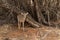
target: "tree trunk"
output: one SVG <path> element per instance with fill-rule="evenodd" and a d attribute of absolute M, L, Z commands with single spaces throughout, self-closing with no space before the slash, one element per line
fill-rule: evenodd
<path fill-rule="evenodd" d="M 38 0 L 34 0 L 35 8 L 36 8 L 36 12 L 39 24 L 41 21 L 41 15 L 40 17 L 41 13 L 40 10 L 38 6 Z"/>

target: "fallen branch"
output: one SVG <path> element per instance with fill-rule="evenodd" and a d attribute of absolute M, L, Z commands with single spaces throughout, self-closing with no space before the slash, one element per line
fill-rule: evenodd
<path fill-rule="evenodd" d="M 28 14 L 26 21 L 32 25 L 32 26 L 37 27 L 41 27 L 43 25 L 41 25 L 37 22 L 29 15 Z"/>

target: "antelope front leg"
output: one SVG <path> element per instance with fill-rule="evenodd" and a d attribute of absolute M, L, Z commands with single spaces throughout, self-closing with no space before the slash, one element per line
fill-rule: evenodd
<path fill-rule="evenodd" d="M 21 22 L 18 22 L 18 28 L 19 30 L 21 26 Z"/>
<path fill-rule="evenodd" d="M 24 21 L 22 24 L 23 30 L 24 32 Z"/>

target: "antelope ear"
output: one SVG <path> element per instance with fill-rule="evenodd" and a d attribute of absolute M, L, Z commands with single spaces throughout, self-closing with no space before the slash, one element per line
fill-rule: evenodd
<path fill-rule="evenodd" d="M 28 15 L 28 12 L 25 14 Z"/>
<path fill-rule="evenodd" d="M 23 15 L 23 13 L 20 14 Z"/>

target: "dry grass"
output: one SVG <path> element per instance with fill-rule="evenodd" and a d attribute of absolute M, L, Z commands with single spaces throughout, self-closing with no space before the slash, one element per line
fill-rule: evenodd
<path fill-rule="evenodd" d="M 25 28 L 24 32 L 22 29 L 22 27 L 20 30 L 10 31 L 7 33 L 5 33 L 1 32 L 0 35 L 0 39 L 3 37 L 8 37 L 9 39 L 16 40 L 60 40 L 60 29 L 56 29 L 51 27 L 47 27 L 43 26 L 42 28 Z"/>

